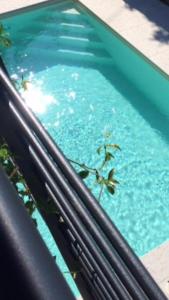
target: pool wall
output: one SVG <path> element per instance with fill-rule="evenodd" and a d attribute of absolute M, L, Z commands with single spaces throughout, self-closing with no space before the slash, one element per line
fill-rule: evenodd
<path fill-rule="evenodd" d="M 98 34 L 104 43 L 112 57 L 115 65 L 127 78 L 133 85 L 137 88 L 163 113 L 169 117 L 169 79 L 168 75 L 162 72 L 158 67 L 153 64 L 133 47 L 131 46 L 121 37 L 114 31 L 112 35 L 112 30 L 108 28 L 104 28 L 105 23 L 104 25 L 98 20 L 93 18 L 88 11 L 88 16 L 92 25 L 96 28 Z M 80 5 L 79 9 L 82 9 Z M 125 42 L 125 47 L 123 46 Z"/>

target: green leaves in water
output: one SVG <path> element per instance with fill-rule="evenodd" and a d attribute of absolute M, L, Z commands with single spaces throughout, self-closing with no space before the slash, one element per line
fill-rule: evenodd
<path fill-rule="evenodd" d="M 7 32 L 6 31 L 2 23 L 0 23 L 0 44 L 2 47 L 9 48 L 12 44 L 12 43 Z"/>
<path fill-rule="evenodd" d="M 96 151 L 100 158 L 100 167 L 94 168 L 88 166 L 83 163 L 81 163 L 74 161 L 70 160 L 70 162 L 77 165 L 81 169 L 78 173 L 79 176 L 83 179 L 85 179 L 90 176 L 94 176 L 95 180 L 95 182 L 94 183 L 100 186 L 100 191 L 98 199 L 100 201 L 103 191 L 104 188 L 106 188 L 108 192 L 112 195 L 114 195 L 116 189 L 116 185 L 120 183 L 114 178 L 115 170 L 112 166 L 113 160 L 115 159 L 115 155 L 114 155 L 116 151 L 121 151 L 120 145 L 116 144 L 105 143 L 105 144 L 99 146 Z M 110 133 L 107 133 L 106 137 L 105 138 L 107 139 L 111 137 Z"/>
<path fill-rule="evenodd" d="M 18 194 L 22 199 L 26 200 L 25 206 L 34 223 L 36 223 L 36 221 L 32 216 L 36 208 L 36 205 L 34 201 L 31 193 L 26 183 L 15 162 L 15 157 L 10 151 L 4 139 L 0 137 L 0 162 L 7 174 L 14 187 L 15 187 Z"/>
<path fill-rule="evenodd" d="M 89 175 L 89 171 L 87 170 L 83 170 L 79 172 L 78 175 L 83 179 L 87 178 Z"/>
<path fill-rule="evenodd" d="M 113 156 L 111 152 L 106 152 L 105 157 L 105 162 L 110 161 L 113 157 L 114 159 L 114 154 Z"/>
<path fill-rule="evenodd" d="M 32 215 L 36 208 L 35 203 L 34 201 L 30 200 L 28 200 L 25 204 L 25 206 L 30 216 L 32 216 Z"/>

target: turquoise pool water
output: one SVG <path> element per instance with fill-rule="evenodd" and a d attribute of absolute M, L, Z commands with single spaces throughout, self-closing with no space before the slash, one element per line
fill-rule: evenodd
<path fill-rule="evenodd" d="M 3 58 L 12 77 L 19 78 L 23 75 L 25 79 L 29 80 L 28 90 L 21 92 L 27 103 L 39 118 L 68 158 L 82 162 L 94 167 L 99 162 L 95 151 L 104 141 L 104 132 L 110 132 L 112 142 L 120 145 L 122 151 L 117 152 L 114 164 L 116 171 L 116 177 L 120 183 L 113 197 L 105 191 L 101 204 L 105 210 L 140 257 L 169 238 L 169 111 L 168 107 L 169 89 L 169 83 L 167 79 L 115 35 L 112 33 L 79 6 L 68 1 L 64 4 L 54 5 L 12 16 L 3 19 L 3 24 L 10 34 L 13 44 L 11 48 L 3 50 Z M 43 232 L 47 239 L 50 238 L 48 232 Z M 56 249 L 53 241 L 49 248 Z M 98 197 L 97 187 L 93 192 Z"/>

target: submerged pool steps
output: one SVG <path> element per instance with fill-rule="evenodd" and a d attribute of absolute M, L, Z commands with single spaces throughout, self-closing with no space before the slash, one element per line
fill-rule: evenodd
<path fill-rule="evenodd" d="M 52 61 L 53 61 L 53 63 L 59 62 L 59 61 L 63 63 L 78 62 L 86 62 L 92 64 L 105 65 L 109 65 L 113 63 L 111 58 L 107 56 L 97 54 L 93 53 L 94 52 L 80 50 L 72 49 L 59 48 L 54 51 L 52 49 L 48 49 L 48 50 L 47 54 L 45 48 L 34 48 L 36 47 L 32 48 L 31 52 L 27 54 L 27 58 L 25 59 L 29 59 L 29 57 L 37 58 L 40 56 L 42 60 L 47 61 L 45 62 Z"/>
<path fill-rule="evenodd" d="M 73 45 L 77 45 L 79 48 L 84 49 L 104 49 L 103 43 L 99 41 L 91 40 L 90 39 L 86 37 L 87 38 L 81 37 L 76 37 L 64 35 L 62 35 L 58 37 L 57 40 L 59 44 L 59 45 L 64 46 L 68 46 L 68 47 Z"/>
<path fill-rule="evenodd" d="M 63 63 L 77 62 L 87 62 L 91 64 L 106 65 L 113 65 L 113 60 L 111 56 L 107 50 L 105 50 L 105 45 L 100 39 L 95 29 L 88 19 L 86 15 L 84 15 L 77 10 L 70 8 L 66 10 L 57 11 L 52 13 L 52 17 L 49 21 L 44 19 L 41 17 L 34 20 L 34 26 L 36 33 L 39 27 L 39 33 L 38 37 L 37 34 L 27 41 L 25 33 L 25 40 L 28 45 L 26 54 L 28 54 L 28 57 L 40 55 L 46 60 L 48 60 L 48 56 L 55 61 L 55 60 L 60 59 Z"/>
<path fill-rule="evenodd" d="M 88 24 L 88 23 L 87 19 L 85 15 L 81 14 L 76 10 L 74 8 L 73 10 L 69 9 L 71 10 L 66 10 L 61 12 L 57 12 L 54 14 L 55 20 L 56 21 L 62 20 L 65 21 L 75 21 L 77 25 L 78 24 Z"/>

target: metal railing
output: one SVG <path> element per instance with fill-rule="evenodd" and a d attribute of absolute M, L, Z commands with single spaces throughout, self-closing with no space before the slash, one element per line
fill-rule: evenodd
<path fill-rule="evenodd" d="M 63 254 L 70 268 L 77 268 L 78 274 L 76 282 L 85 300 L 96 299 L 104 299 L 127 300 L 131 299 L 142 300 L 165 300 L 167 299 L 150 275 L 118 230 L 74 170 L 58 147 L 22 99 L 13 86 L 4 70 L 0 68 L 0 87 L 1 93 L 0 108 L 1 131 L 12 149 L 21 158 L 17 161 L 36 199 L 40 195 L 45 201 L 49 196 L 64 222 L 59 223 L 58 215 L 49 216 L 41 210 L 41 212 Z"/>
<path fill-rule="evenodd" d="M 56 299 L 63 300 L 75 300 L 66 282 L 54 261 L 42 239 L 26 211 L 22 201 L 19 198 L 16 191 L 0 166 L 0 237 L 1 279 L 0 291 L 1 299 L 11 299 L 52 300 Z"/>

